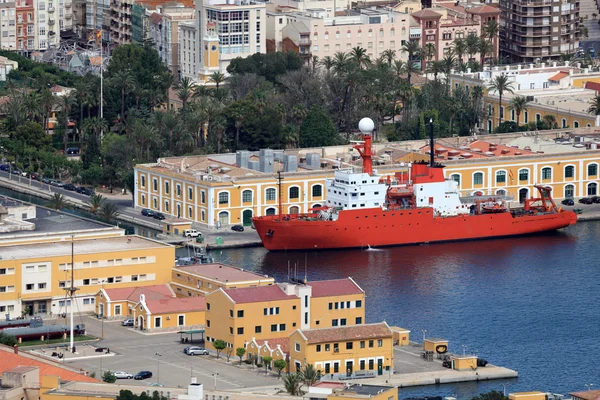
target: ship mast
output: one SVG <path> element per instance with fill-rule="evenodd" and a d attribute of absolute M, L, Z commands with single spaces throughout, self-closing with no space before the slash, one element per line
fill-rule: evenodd
<path fill-rule="evenodd" d="M 433 167 L 434 165 L 435 152 L 434 145 L 434 131 L 433 120 L 434 119 L 430 118 L 429 124 L 430 138 L 429 136 L 430 142 L 430 167 Z"/>
<path fill-rule="evenodd" d="M 372 119 L 368 118 L 362 118 L 359 123 L 359 130 L 361 131 L 364 142 L 361 144 L 354 145 L 353 148 L 357 150 L 361 156 L 363 160 L 363 165 L 362 172 L 371 175 L 372 173 L 372 132 L 374 129 L 374 123 Z"/>
<path fill-rule="evenodd" d="M 278 214 L 281 215 L 282 215 L 282 182 L 284 178 L 281 175 L 281 171 L 278 171 L 277 179 L 278 189 Z"/>

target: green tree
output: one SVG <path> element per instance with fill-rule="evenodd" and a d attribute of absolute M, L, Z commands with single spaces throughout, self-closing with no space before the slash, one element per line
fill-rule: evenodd
<path fill-rule="evenodd" d="M 271 356 L 264 356 L 262 359 L 265 369 L 265 373 L 267 373 L 270 368 L 271 364 L 272 358 Z"/>
<path fill-rule="evenodd" d="M 103 201 L 97 212 L 98 217 L 107 223 L 116 218 L 119 214 L 119 207 L 114 203 L 107 201 Z"/>
<path fill-rule="evenodd" d="M 589 107 L 587 112 L 594 115 L 600 115 L 600 96 L 596 96 L 590 100 L 588 104 L 589 104 Z"/>
<path fill-rule="evenodd" d="M 303 394 L 302 389 L 301 391 L 302 378 L 300 374 L 294 373 L 292 374 L 287 374 L 283 377 L 283 381 L 285 389 L 290 395 L 295 396 L 299 396 Z"/>
<path fill-rule="evenodd" d="M 217 339 L 212 343 L 217 353 L 217 358 L 220 358 L 220 354 L 222 350 L 224 350 L 227 346 L 226 342 L 224 340 L 220 339 Z"/>
<path fill-rule="evenodd" d="M 276 369 L 278 373 L 278 377 L 281 377 L 281 372 L 285 369 L 287 365 L 285 360 L 281 359 L 277 359 L 279 360 L 275 360 L 273 363 L 274 368 Z"/>
<path fill-rule="evenodd" d="M 209 81 L 215 84 L 216 86 L 216 90 L 219 90 L 219 86 L 225 81 L 225 76 L 222 72 L 216 71 L 217 72 L 213 72 L 210 76 Z"/>
<path fill-rule="evenodd" d="M 87 202 L 86 200 L 86 206 L 89 212 L 93 214 L 96 214 L 102 207 L 106 201 L 106 200 L 102 195 L 96 194 L 92 194 Z"/>
<path fill-rule="evenodd" d="M 527 111 L 527 105 L 529 102 L 525 96 L 515 96 L 510 100 L 509 104 L 508 109 L 515 112 L 516 116 L 516 122 L 518 126 L 520 122 L 520 116 L 522 112 Z"/>
<path fill-rule="evenodd" d="M 15 336 L 13 335 L 8 334 L 4 332 L 0 331 L 0 344 L 2 344 L 10 347 L 14 347 L 14 345 L 18 343 L 18 342 Z"/>
<path fill-rule="evenodd" d="M 102 378 L 103 382 L 110 383 L 112 383 L 116 382 L 117 379 L 115 375 L 112 371 L 107 371 L 103 374 Z"/>
<path fill-rule="evenodd" d="M 421 57 L 421 49 L 417 41 L 412 40 L 407 42 L 402 46 L 401 51 L 407 53 L 408 59 L 406 65 L 406 71 L 408 78 L 408 83 L 410 84 L 412 75 L 416 70 L 415 65 L 416 61 L 420 61 Z M 423 69 L 423 67 L 420 68 Z"/>
<path fill-rule="evenodd" d="M 491 391 L 486 393 L 483 393 L 479 395 L 472 398 L 471 400 L 507 400 L 508 398 L 502 393 L 498 391 L 494 390 Z"/>
<path fill-rule="evenodd" d="M 269 81 L 275 83 L 277 76 L 281 75 L 288 71 L 302 68 L 302 61 L 297 53 L 289 52 L 284 52 L 256 53 L 249 57 L 243 58 L 239 57 L 232 60 L 227 68 L 227 72 L 231 74 L 238 74 L 253 73 L 263 77 Z"/>
<path fill-rule="evenodd" d="M 116 395 L 116 400 L 169 400 L 169 398 L 160 394 L 158 391 L 154 391 L 150 397 L 146 392 L 142 391 L 140 395 L 135 394 L 129 390 L 121 390 L 117 396 Z"/>
<path fill-rule="evenodd" d="M 334 66 L 334 61 L 331 56 L 326 56 L 320 61 L 320 65 L 324 67 L 328 73 Z"/>
<path fill-rule="evenodd" d="M 387 63 L 389 67 L 391 67 L 396 57 L 396 51 L 392 49 L 387 49 L 382 52 L 382 59 Z"/>
<path fill-rule="evenodd" d="M 67 201 L 65 196 L 59 193 L 55 193 L 51 199 L 46 203 L 47 207 L 57 210 L 63 209 L 68 207 Z"/>
<path fill-rule="evenodd" d="M 242 364 L 242 360 L 244 355 L 245 355 L 246 351 L 246 349 L 242 347 L 240 347 L 236 349 L 236 356 L 238 356 L 239 357 L 240 365 Z"/>
<path fill-rule="evenodd" d="M 367 53 L 366 49 L 358 46 L 351 49 L 349 56 L 351 61 L 355 63 L 360 69 L 364 69 L 371 65 L 371 61 Z"/>
<path fill-rule="evenodd" d="M 498 113 L 499 122 L 499 126 L 502 122 L 502 114 L 500 113 L 500 109 L 502 106 L 502 97 L 505 92 L 509 93 L 513 93 L 512 83 L 507 75 L 498 75 L 488 84 L 488 90 L 497 92 L 499 97 L 498 105 L 499 115 Z"/>
<path fill-rule="evenodd" d="M 300 126 L 300 147 L 312 147 L 331 146 L 335 141 L 336 135 L 336 131 L 335 127 L 324 110 L 317 106 L 313 106 Z"/>
<path fill-rule="evenodd" d="M 300 373 L 303 382 L 306 386 L 310 387 L 319 382 L 321 378 L 321 372 L 315 368 L 313 364 L 306 364 L 302 369 Z"/>

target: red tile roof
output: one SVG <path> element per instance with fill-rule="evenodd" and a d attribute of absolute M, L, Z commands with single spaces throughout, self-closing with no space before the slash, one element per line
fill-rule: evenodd
<path fill-rule="evenodd" d="M 306 338 L 308 343 L 318 343 L 342 341 L 360 340 L 364 340 L 389 337 L 393 337 L 393 333 L 385 321 L 381 323 L 358 325 L 335 327 L 330 328 L 314 329 L 300 330 L 301 334 Z"/>
<path fill-rule="evenodd" d="M 175 297 L 168 284 L 162 284 L 160 285 L 154 285 L 134 287 L 129 287 L 109 289 L 104 289 L 110 301 L 122 301 L 127 300 L 137 302 L 140 300 L 140 295 L 144 294 L 146 298 L 146 301 L 151 300 L 158 300 L 166 298 Z"/>
<path fill-rule="evenodd" d="M 174 267 L 176 270 L 180 270 L 184 272 L 197 275 L 220 282 L 233 282 L 254 281 L 265 280 L 274 281 L 273 278 L 268 277 L 268 275 L 263 275 L 259 274 L 239 268 L 217 263 L 213 263 L 211 264 L 200 264 Z"/>
<path fill-rule="evenodd" d="M 273 285 L 271 286 L 267 286 L 243 288 L 228 289 L 224 291 L 236 304 L 262 302 L 298 299 L 298 297 L 294 295 L 287 295 L 278 285 Z"/>
<path fill-rule="evenodd" d="M 312 297 L 322 297 L 337 296 L 361 294 L 365 292 L 350 278 L 344 278 L 346 279 L 329 280 L 310 282 L 306 284 L 312 288 Z"/>
<path fill-rule="evenodd" d="M 22 353 L 18 354 L 14 354 L 13 348 L 4 345 L 0 345 L 0 374 L 17 367 L 24 366 L 30 366 L 39 367 L 40 371 L 40 377 L 49 375 L 54 376 L 58 376 L 61 380 L 66 381 L 93 382 L 97 384 L 98 380 L 84 375 L 76 370 L 45 359 L 40 357 Z"/>
<path fill-rule="evenodd" d="M 147 309 L 154 315 L 159 314 L 181 312 L 202 311 L 206 311 L 206 301 L 204 297 L 192 297 L 188 298 L 166 298 L 158 300 L 146 300 Z"/>
<path fill-rule="evenodd" d="M 561 71 L 554 75 L 550 78 L 547 80 L 552 81 L 559 81 L 564 78 L 570 75 L 568 74 L 570 73 Z"/>
<path fill-rule="evenodd" d="M 498 8 L 490 6 L 491 5 L 482 5 L 484 6 L 475 7 L 468 10 L 467 11 L 468 13 L 475 14 L 491 14 L 495 13 L 500 14 L 500 10 Z"/>
<path fill-rule="evenodd" d="M 442 17 L 442 15 L 429 9 L 424 9 L 422 10 L 421 10 L 411 14 L 413 17 L 421 19 L 424 18 L 438 18 L 438 19 Z"/>
<path fill-rule="evenodd" d="M 261 340 L 257 340 L 256 343 L 260 346 L 262 346 L 266 341 L 268 346 L 271 350 L 275 350 L 279 344 L 280 349 L 285 353 L 289 353 L 289 339 L 288 337 L 284 337 L 282 338 L 278 338 Z"/>
<path fill-rule="evenodd" d="M 585 82 L 585 88 L 588 89 L 594 90 L 596 91 L 600 91 L 600 84 L 595 82 Z"/>

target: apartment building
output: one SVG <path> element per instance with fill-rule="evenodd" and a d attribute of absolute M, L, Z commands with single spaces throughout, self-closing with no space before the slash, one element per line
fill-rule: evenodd
<path fill-rule="evenodd" d="M 148 301 L 161 300 L 175 297 L 174 293 L 168 283 L 159 285 L 133 286 L 117 288 L 106 288 L 102 287 L 95 297 L 95 314 L 103 317 L 108 320 L 117 319 L 121 319 L 133 316 L 134 310 L 140 301 L 140 296 L 144 295 Z"/>
<path fill-rule="evenodd" d="M 532 62 L 538 59 L 542 60 L 557 59 L 563 54 L 574 54 L 579 46 L 580 30 L 581 29 L 579 0 L 500 0 L 499 4 L 501 12 L 500 25 L 500 45 L 502 53 L 512 62 Z"/>
<path fill-rule="evenodd" d="M 232 289 L 244 287 L 271 286 L 275 284 L 274 278 L 244 270 L 244 269 L 217 263 L 211 264 L 198 264 L 177 266 L 173 268 L 172 273 L 171 285 L 177 297 L 185 297 L 204 296 L 209 293 L 220 288 L 225 289 Z"/>
<path fill-rule="evenodd" d="M 17 41 L 17 50 L 22 54 L 27 56 L 32 51 L 37 50 L 35 12 L 33 0 L 16 0 L 16 19 Z"/>
<path fill-rule="evenodd" d="M 340 327 L 309 329 L 298 329 L 289 336 L 289 346 L 290 370 L 298 372 L 306 365 L 311 364 L 325 376 L 350 376 L 354 373 L 370 373 L 374 375 L 382 375 L 386 373 L 393 373 L 394 364 L 393 333 L 386 322 Z"/>
<path fill-rule="evenodd" d="M 110 17 L 111 15 L 110 11 L 111 7 L 110 0 L 85 0 L 85 6 L 86 30 L 88 34 L 94 34 L 98 32 L 102 32 L 102 40 L 106 42 L 109 40 L 111 31 Z"/>
<path fill-rule="evenodd" d="M 137 236 L 124 236 L 101 239 L 87 239 L 42 243 L 29 243 L 18 245 L 9 245 L 1 247 L 2 257 L 0 264 L 0 312 L 10 314 L 13 318 L 25 312 L 32 314 L 57 314 L 71 311 L 71 301 L 66 298 L 66 288 L 71 287 L 71 278 L 77 290 L 74 297 L 73 312 L 90 312 L 95 310 L 95 296 L 102 287 L 108 288 L 167 283 L 171 277 L 170 270 L 174 263 L 175 247 Z"/>
<path fill-rule="evenodd" d="M 3 50 L 15 50 L 17 45 L 16 36 L 16 4 L 13 0 L 12 2 L 0 2 L 0 24 L 1 28 L 0 41 L 0 48 Z"/>
<path fill-rule="evenodd" d="M 196 20 L 192 20 L 188 21 L 179 22 L 178 26 L 179 28 L 179 52 L 180 74 L 181 78 L 185 77 L 192 80 L 198 80 L 198 69 L 199 65 L 198 63 L 199 51 L 196 27 Z"/>
<path fill-rule="evenodd" d="M 350 277 L 344 280 L 301 283 L 280 283 L 276 285 L 230 289 L 219 289 L 207 295 L 206 332 L 207 342 L 213 342 L 218 339 L 224 340 L 230 348 L 243 347 L 253 339 L 260 340 L 270 340 L 288 337 L 296 328 L 308 329 L 315 326 L 324 327 L 353 323 L 359 318 L 364 321 L 364 308 L 365 293 Z"/>

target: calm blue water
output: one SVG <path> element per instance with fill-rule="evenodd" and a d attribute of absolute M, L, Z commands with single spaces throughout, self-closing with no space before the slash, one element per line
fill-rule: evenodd
<path fill-rule="evenodd" d="M 297 253 L 270 253 L 261 248 L 226 250 L 214 254 L 217 260 L 273 276 L 279 281 L 287 278 L 288 262 L 300 264 L 299 275 L 303 276 L 306 256 L 308 280 L 329 279 L 352 276 L 367 293 L 367 322 L 383 321 L 412 330 L 412 340 L 421 341 L 423 328 L 429 336 L 449 339 L 452 352 L 461 353 L 465 344 L 468 353 L 475 353 L 495 364 L 519 370 L 520 378 L 512 380 L 401 389 L 401 397 L 456 394 L 462 399 L 494 389 L 501 391 L 503 382 L 507 385 L 507 392 L 536 390 L 564 393 L 585 389 L 585 385 L 591 383 L 600 388 L 600 343 L 598 339 L 598 299 L 600 295 L 600 252 L 597 241 L 600 236 L 600 222 L 583 222 L 562 232 L 520 238 L 393 248 L 380 250 L 362 250 Z"/>

